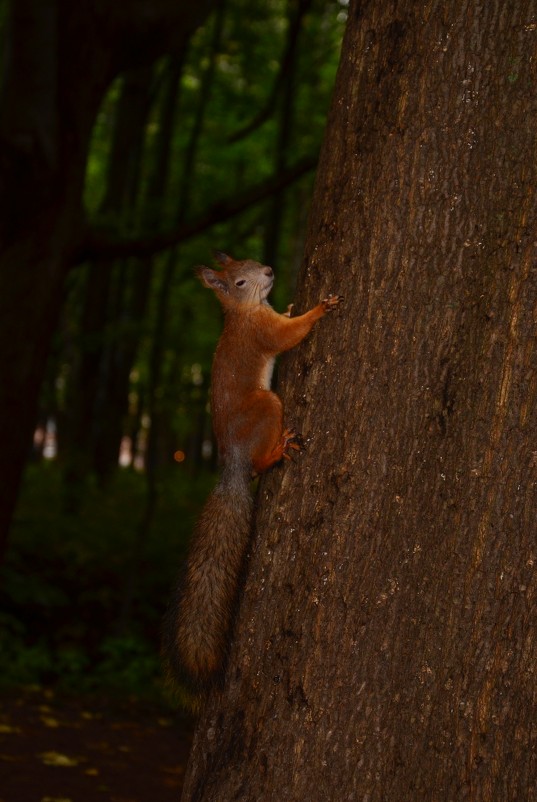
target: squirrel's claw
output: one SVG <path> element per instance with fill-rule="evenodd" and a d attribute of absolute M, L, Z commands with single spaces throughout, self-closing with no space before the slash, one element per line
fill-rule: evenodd
<path fill-rule="evenodd" d="M 283 433 L 284 445 L 285 453 L 290 449 L 300 452 L 304 449 L 303 439 L 300 433 L 297 432 L 293 429 L 286 429 Z"/>
<path fill-rule="evenodd" d="M 288 304 L 286 312 L 282 313 L 284 314 L 282 315 L 290 318 L 292 313 L 292 310 L 294 306 L 294 303 Z"/>
<path fill-rule="evenodd" d="M 334 295 L 330 294 L 329 296 L 321 301 L 325 312 L 329 312 L 336 308 L 339 304 L 343 302 L 343 296 L 339 295 Z"/>

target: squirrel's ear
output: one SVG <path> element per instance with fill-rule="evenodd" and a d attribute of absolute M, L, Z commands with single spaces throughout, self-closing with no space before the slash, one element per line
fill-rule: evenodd
<path fill-rule="evenodd" d="M 231 257 L 223 252 L 218 250 L 213 250 L 213 256 L 218 265 L 224 266 L 224 267 L 236 261 Z"/>
<path fill-rule="evenodd" d="M 223 275 L 212 269 L 204 266 L 200 266 L 195 269 L 196 274 L 201 281 L 207 288 L 227 294 L 230 291 Z"/>

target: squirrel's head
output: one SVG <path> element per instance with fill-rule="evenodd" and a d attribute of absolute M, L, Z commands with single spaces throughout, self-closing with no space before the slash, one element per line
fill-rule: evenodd
<path fill-rule="evenodd" d="M 274 274 L 272 268 L 251 260 L 237 261 L 217 250 L 214 254 L 216 262 L 220 265 L 222 269 L 216 270 L 203 266 L 196 268 L 196 273 L 204 285 L 213 290 L 225 308 L 237 306 L 253 306 L 258 305 L 266 301 L 274 282 Z"/>

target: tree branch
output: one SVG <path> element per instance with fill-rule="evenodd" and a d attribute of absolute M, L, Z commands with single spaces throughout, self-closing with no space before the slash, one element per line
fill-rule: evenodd
<path fill-rule="evenodd" d="M 298 42 L 301 31 L 304 16 L 309 10 L 312 4 L 312 0 L 300 0 L 295 13 L 291 18 L 284 50 L 281 60 L 279 69 L 264 107 L 260 109 L 251 121 L 228 138 L 228 143 L 234 143 L 248 136 L 266 122 L 273 115 L 281 89 L 291 68 L 298 46 Z"/>
<path fill-rule="evenodd" d="M 89 228 L 84 242 L 75 257 L 74 264 L 89 260 L 108 260 L 132 257 L 148 257 L 174 246 L 210 228 L 216 224 L 227 221 L 252 206 L 279 192 L 315 168 L 317 164 L 317 156 L 304 158 L 292 166 L 249 189 L 237 196 L 217 202 L 197 217 L 180 223 L 174 229 L 154 235 L 129 239 L 119 238 L 105 229 Z"/>
<path fill-rule="evenodd" d="M 151 62 L 164 54 L 181 50 L 192 34 L 218 5 L 218 0 L 199 0 L 195 3 L 189 3 L 184 0 L 135 0 L 127 4 L 114 2 L 114 0 L 102 0 L 97 6 L 97 18 L 103 31 L 109 31 L 114 38 L 116 47 L 116 74 Z"/>

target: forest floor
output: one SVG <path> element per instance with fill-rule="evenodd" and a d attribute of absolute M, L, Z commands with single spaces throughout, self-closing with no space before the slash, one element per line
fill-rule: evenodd
<path fill-rule="evenodd" d="M 111 703 L 91 697 L 81 698 L 56 695 L 50 690 L 36 689 L 0 695 L 0 802 L 156 802 L 178 802 L 191 740 L 191 725 L 184 717 L 145 702 Z"/>

